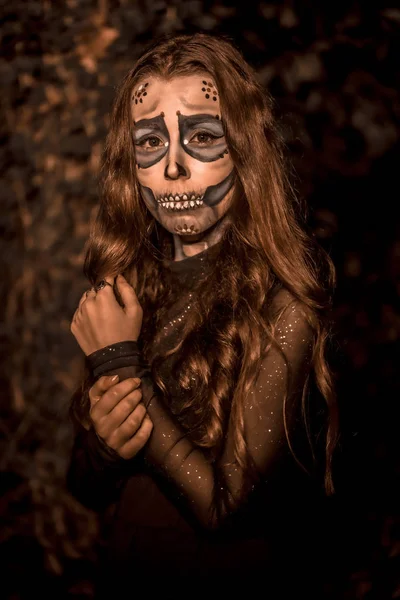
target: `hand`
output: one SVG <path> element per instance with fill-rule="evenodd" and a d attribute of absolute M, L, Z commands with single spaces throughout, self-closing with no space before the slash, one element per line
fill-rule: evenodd
<path fill-rule="evenodd" d="M 112 382 L 112 376 L 101 376 L 89 391 L 89 396 L 91 405 L 90 412 L 90 418 L 98 436 L 123 459 L 131 459 L 141 450 L 148 440 L 153 428 L 153 424 L 142 401 L 142 393 L 140 389 L 140 379 L 130 378 L 118 383 Z"/>
<path fill-rule="evenodd" d="M 112 287 L 108 285 L 96 292 L 92 290 L 84 293 L 74 314 L 71 324 L 71 331 L 84 353 L 88 355 L 106 346 L 123 341 L 133 340 L 137 341 L 142 325 L 143 311 L 134 289 L 122 275 L 118 275 L 116 282 L 124 307 L 118 303 Z M 114 279 L 109 277 L 105 280 L 112 284 Z"/>

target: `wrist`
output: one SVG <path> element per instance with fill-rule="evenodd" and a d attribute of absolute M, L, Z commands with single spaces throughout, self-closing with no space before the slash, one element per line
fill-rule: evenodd
<path fill-rule="evenodd" d="M 95 377 L 99 377 L 111 369 L 129 366 L 133 364 L 140 365 L 141 363 L 139 347 L 137 341 L 131 340 L 127 340 L 106 346 L 86 356 L 86 361 L 89 368 Z"/>

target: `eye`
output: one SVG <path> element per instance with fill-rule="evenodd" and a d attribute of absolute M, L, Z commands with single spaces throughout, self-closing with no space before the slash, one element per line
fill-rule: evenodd
<path fill-rule="evenodd" d="M 218 137 L 208 132 L 202 131 L 204 132 L 199 132 L 193 135 L 191 139 L 190 138 L 190 143 L 194 143 L 195 144 L 204 146 L 207 145 L 212 145 L 215 141 L 219 139 Z"/>
<path fill-rule="evenodd" d="M 146 151 L 151 152 L 154 150 L 161 149 L 159 148 L 165 145 L 164 141 L 159 138 L 155 136 L 151 136 L 143 139 L 137 142 L 135 144 Z"/>

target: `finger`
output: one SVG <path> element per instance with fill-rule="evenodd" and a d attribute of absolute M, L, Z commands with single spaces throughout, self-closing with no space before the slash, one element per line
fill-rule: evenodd
<path fill-rule="evenodd" d="M 102 296 L 106 295 L 110 295 L 114 296 L 114 290 L 113 292 L 114 282 L 114 277 L 108 276 L 102 278 L 102 279 L 98 281 L 95 287 L 96 291 L 96 299 L 100 299 Z M 110 285 L 105 285 L 99 289 L 97 289 L 97 285 L 101 282 L 99 281 L 105 281 Z"/>
<path fill-rule="evenodd" d="M 143 402 L 139 402 L 135 409 L 130 413 L 124 421 L 112 434 L 109 439 L 109 444 L 115 448 L 119 448 L 129 440 L 138 430 L 147 412 Z"/>
<path fill-rule="evenodd" d="M 74 313 L 72 318 L 71 325 L 74 324 L 77 319 L 78 315 L 80 314 L 80 310 L 83 303 L 85 302 L 86 298 L 86 292 L 84 292 L 83 295 L 82 295 L 77 308 Z"/>
<path fill-rule="evenodd" d="M 139 387 L 140 383 L 136 378 L 129 378 L 113 385 L 102 394 L 100 400 L 91 408 L 91 417 L 93 421 L 98 420 L 110 413 L 113 408 L 128 394 L 138 387 Z"/>
<path fill-rule="evenodd" d="M 89 396 L 92 407 L 98 402 L 101 397 L 110 387 L 118 382 L 119 376 L 110 375 L 112 376 L 103 376 L 98 379 L 95 383 L 89 390 Z"/>
<path fill-rule="evenodd" d="M 133 437 L 122 446 L 118 451 L 120 456 L 125 459 L 129 459 L 135 456 L 144 446 L 147 442 L 150 437 L 153 428 L 153 424 L 148 414 L 146 414 L 139 428 Z"/>
<path fill-rule="evenodd" d="M 97 294 L 95 289 L 94 288 L 90 288 L 92 289 L 86 291 L 83 299 L 82 304 L 87 300 L 96 298 L 96 296 Z"/>
<path fill-rule="evenodd" d="M 70 328 L 72 332 L 74 329 L 75 324 L 76 326 L 76 321 L 78 313 L 78 309 L 76 309 L 74 313 L 72 318 Z"/>
<path fill-rule="evenodd" d="M 116 296 L 113 285 L 113 278 L 108 277 L 102 278 L 110 284 L 98 289 L 95 298 L 96 303 L 100 303 L 104 302 L 108 305 L 113 305 L 116 307 L 121 308 Z"/>
<path fill-rule="evenodd" d="M 96 294 L 95 290 L 92 287 L 90 290 L 86 290 L 82 295 L 78 305 L 78 307 L 74 314 L 73 320 L 75 320 L 78 315 L 81 311 L 82 307 L 87 300 L 95 298 Z"/>
<path fill-rule="evenodd" d="M 104 418 L 108 430 L 111 431 L 115 430 L 124 423 L 124 422 L 135 409 L 142 400 L 142 392 L 139 386 L 124 397 Z"/>
<path fill-rule="evenodd" d="M 117 275 L 117 284 L 118 290 L 124 303 L 124 306 L 126 310 L 133 308 L 137 309 L 138 305 L 140 306 L 138 298 L 134 289 L 128 282 L 122 274 Z"/>
<path fill-rule="evenodd" d="M 115 277 L 113 276 L 106 276 L 101 279 L 104 280 L 112 286 L 114 286 Z M 104 286 L 106 287 L 102 289 L 104 289 L 111 286 Z"/>

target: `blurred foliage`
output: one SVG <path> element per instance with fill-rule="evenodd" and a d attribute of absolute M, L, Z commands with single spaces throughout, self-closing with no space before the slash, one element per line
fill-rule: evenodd
<path fill-rule="evenodd" d="M 0 1 L 1 32 L 0 203 L 2 313 L 1 326 L 1 516 L 0 549 L 5 574 L 2 598 L 31 598 L 37 588 L 50 597 L 93 597 L 92 574 L 102 539 L 99 521 L 66 493 L 63 480 L 73 437 L 67 414 L 68 402 L 82 371 L 82 354 L 70 332 L 70 321 L 86 285 L 82 272 L 83 250 L 97 202 L 97 174 L 108 123 L 108 114 L 116 85 L 148 43 L 162 33 L 206 31 L 228 35 L 257 71 L 260 80 L 276 98 L 276 112 L 295 168 L 297 193 L 308 201 L 312 230 L 333 257 L 339 274 L 335 310 L 338 333 L 337 370 L 344 429 L 342 438 L 343 458 L 339 465 L 339 487 L 348 505 L 360 506 L 371 532 L 367 552 L 353 559 L 354 570 L 328 597 L 380 599 L 400 597 L 399 572 L 398 460 L 400 309 L 400 237 L 398 196 L 400 7 L 383 2 L 320 2 L 286 0 L 271 2 L 203 0 L 152 1 L 104 0 L 18 0 Z"/>

